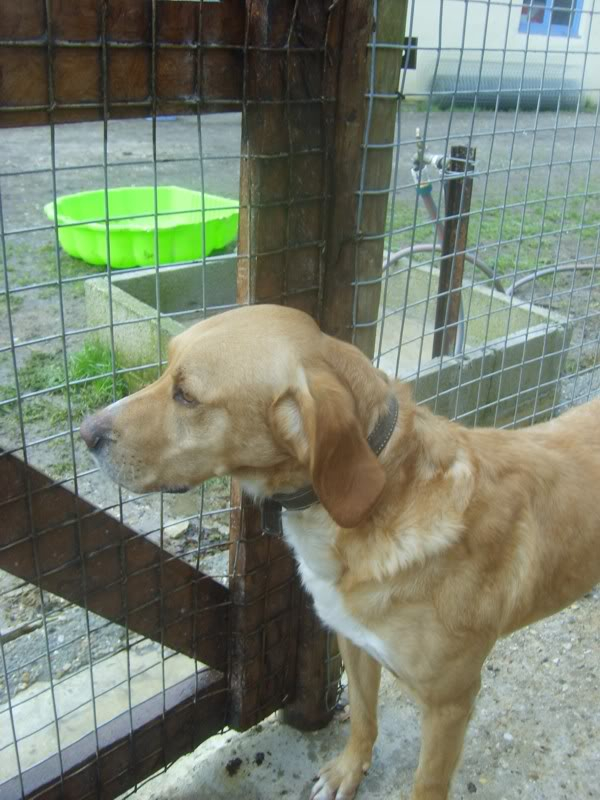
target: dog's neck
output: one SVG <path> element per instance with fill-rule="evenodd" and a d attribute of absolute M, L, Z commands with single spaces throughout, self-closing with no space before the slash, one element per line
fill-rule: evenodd
<path fill-rule="evenodd" d="M 409 387 L 396 381 L 385 381 L 373 370 L 376 386 L 369 387 L 373 390 L 362 403 L 363 416 L 361 423 L 371 447 L 377 455 L 386 472 L 396 473 L 402 462 L 413 459 L 416 444 L 413 437 L 414 420 L 416 407 Z M 311 486 L 308 471 L 293 459 L 288 459 L 264 471 L 246 470 L 237 472 L 234 476 L 240 483 L 242 489 L 263 507 L 266 499 L 276 498 L 277 506 L 274 510 L 276 516 L 280 514 L 282 505 L 289 510 L 301 510 L 319 502 Z M 274 519 L 274 526 L 278 531 L 279 525 Z"/>
<path fill-rule="evenodd" d="M 385 412 L 380 416 L 367 438 L 367 442 L 376 456 L 380 455 L 390 440 L 397 424 L 399 412 L 399 405 L 397 397 L 391 391 L 388 397 Z M 318 497 L 311 485 L 307 485 L 296 491 L 285 493 L 276 493 L 271 496 L 271 500 L 288 510 L 303 510 L 319 502 Z"/>
<path fill-rule="evenodd" d="M 276 493 L 263 499 L 261 504 L 262 516 L 262 527 L 264 532 L 278 535 L 282 533 L 281 513 L 285 511 L 302 511 L 319 504 L 320 500 L 312 485 L 308 484 L 295 491 L 284 493 Z M 390 440 L 395 430 L 399 414 L 399 404 L 398 399 L 391 391 L 388 396 L 385 412 L 380 416 L 367 438 L 367 442 L 376 456 L 381 454 Z"/>

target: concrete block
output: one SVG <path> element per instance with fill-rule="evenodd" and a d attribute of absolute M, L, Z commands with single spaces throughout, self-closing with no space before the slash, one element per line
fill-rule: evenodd
<path fill-rule="evenodd" d="M 208 258 L 202 263 L 178 266 L 161 267 L 158 273 L 153 269 L 137 269 L 111 273 L 110 278 L 101 277 L 87 281 L 85 289 L 86 314 L 89 326 L 109 326 L 112 321 L 115 347 L 123 363 L 128 366 L 137 366 L 157 362 L 159 356 L 165 360 L 168 341 L 190 325 L 236 303 L 236 255 L 232 255 Z M 97 333 L 104 341 L 110 341 L 110 332 L 107 327 Z"/>

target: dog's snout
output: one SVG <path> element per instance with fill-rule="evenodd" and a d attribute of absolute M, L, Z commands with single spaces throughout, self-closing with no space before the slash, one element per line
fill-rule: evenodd
<path fill-rule="evenodd" d="M 106 415 L 100 413 L 86 417 L 83 421 L 80 427 L 80 433 L 85 443 L 90 450 L 98 450 L 103 442 L 109 436 L 111 429 L 110 422 Z"/>

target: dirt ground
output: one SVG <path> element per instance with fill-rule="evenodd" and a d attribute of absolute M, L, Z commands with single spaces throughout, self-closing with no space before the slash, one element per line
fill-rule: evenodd
<path fill-rule="evenodd" d="M 240 119 L 236 114 L 203 118 L 200 134 L 195 118 L 159 121 L 154 145 L 150 121 L 110 122 L 106 142 L 102 125 L 93 123 L 56 128 L 54 143 L 46 127 L 0 131 L 0 182 L 5 249 L 0 251 L 11 293 L 12 329 L 8 319 L 5 296 L 0 294 L 0 402 L 14 393 L 14 368 L 10 342 L 29 343 L 15 352 L 18 369 L 26 369 L 33 354 L 43 360 L 79 350 L 85 340 L 84 281 L 102 272 L 62 254 L 57 266 L 54 231 L 47 230 L 43 207 L 53 196 L 110 185 L 173 184 L 233 197 L 238 195 Z M 596 592 L 558 616 L 504 642 L 487 666 L 485 694 L 470 734 L 470 742 L 455 797 L 562 799 L 600 797 L 600 753 L 596 736 L 599 729 L 600 599 Z M 588 194 L 597 200 L 600 181 L 600 147 L 593 114 L 561 114 L 558 125 L 554 114 L 484 114 L 432 112 L 427 121 L 424 111 L 406 109 L 399 124 L 400 161 L 393 208 L 412 213 L 415 195 L 410 170 L 415 128 L 425 131 L 432 151 L 443 151 L 447 140 L 461 144 L 472 133 L 478 162 L 473 208 L 491 209 L 532 197 Z M 61 398 L 51 397 L 56 416 L 30 413 L 24 426 L 30 462 L 58 479 L 72 479 L 75 460 L 78 491 L 92 502 L 122 517 L 126 523 L 225 581 L 227 570 L 228 483 L 222 482 L 174 501 L 122 494 L 97 473 L 78 437 L 69 431 Z M 0 674 L 0 712 L 6 700 L 6 672 L 13 701 L 50 676 L 48 652 L 54 678 L 70 677 L 87 665 L 128 645 L 124 630 L 82 611 L 0 572 L 0 630 L 4 667 Z M 566 403 L 579 402 L 600 389 L 600 369 L 596 369 L 600 328 L 600 295 L 593 273 L 563 274 L 525 289 L 523 295 L 574 320 L 573 350 L 565 360 L 558 396 Z M 588 210 L 562 208 L 560 232 L 549 237 L 542 218 L 538 246 L 517 245 L 514 231 L 495 234 L 510 243 L 489 242 L 479 255 L 489 263 L 510 263 L 513 258 L 597 259 L 600 219 L 591 200 Z M 406 782 L 417 757 L 416 717 L 402 716 L 402 730 L 392 752 L 393 770 Z M 301 796 L 319 759 L 314 757 L 285 768 L 279 794 L 259 794 L 255 797 Z M 17 414 L 0 408 L 0 443 L 5 449 L 22 445 Z M 247 782 L 232 779 L 223 797 L 251 797 L 246 787 L 267 774 L 268 760 L 260 769 L 248 763 Z M 378 761 L 368 781 L 384 781 L 389 762 Z M 153 798 L 179 796 L 155 783 L 147 788 Z M 411 231 L 402 226 L 394 235 L 394 247 L 411 241 Z M 213 756 L 215 771 L 234 745 Z M 150 644 L 152 658 L 160 659 L 160 647 Z M 561 204 L 555 198 L 544 206 L 547 212 Z M 72 422 L 77 428 L 82 410 L 77 407 Z M 481 225 L 482 245 L 491 231 Z M 586 236 L 577 225 L 580 210 Z M 323 742 L 336 733 L 318 734 Z M 365 796 L 381 796 L 365 788 Z M 199 519 L 200 508 L 211 513 Z M 102 167 L 105 149 L 109 166 Z M 35 397 L 27 402 L 35 412 Z M 535 229 L 528 236 L 536 245 Z"/>

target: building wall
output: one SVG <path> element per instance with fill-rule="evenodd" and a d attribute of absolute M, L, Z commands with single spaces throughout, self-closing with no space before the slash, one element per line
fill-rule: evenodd
<path fill-rule="evenodd" d="M 519 32 L 523 2 L 518 0 L 412 0 L 407 21 L 407 35 L 418 36 L 417 69 L 404 74 L 400 91 L 407 95 L 428 95 L 436 73 L 450 70 L 461 61 L 478 64 L 483 61 L 487 69 L 506 69 L 514 72 L 516 68 L 540 64 L 556 70 L 565 70 L 567 76 L 576 79 L 586 95 L 597 102 L 600 88 L 600 0 L 582 0 L 578 36 L 543 35 Z"/>

